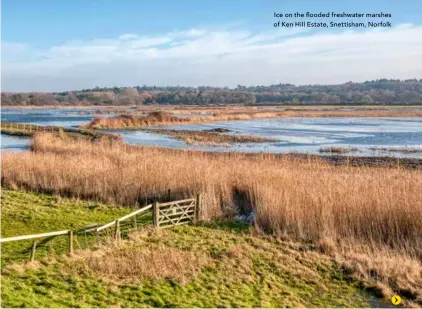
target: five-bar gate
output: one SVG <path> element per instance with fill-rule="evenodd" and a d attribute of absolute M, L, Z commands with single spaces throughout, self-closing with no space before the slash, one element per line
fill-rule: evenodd
<path fill-rule="evenodd" d="M 195 198 L 187 199 L 176 201 L 161 203 L 155 202 L 153 205 L 153 222 L 154 226 L 158 228 L 162 228 L 186 224 L 193 222 L 197 222 L 199 219 L 199 213 L 201 201 L 201 195 L 197 194 Z"/>

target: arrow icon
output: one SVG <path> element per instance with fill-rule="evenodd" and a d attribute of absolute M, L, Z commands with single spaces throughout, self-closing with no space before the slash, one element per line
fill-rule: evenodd
<path fill-rule="evenodd" d="M 397 305 L 399 305 L 401 302 L 401 300 L 400 296 L 396 295 L 394 295 L 391 300 L 392 302 L 392 304 Z"/>

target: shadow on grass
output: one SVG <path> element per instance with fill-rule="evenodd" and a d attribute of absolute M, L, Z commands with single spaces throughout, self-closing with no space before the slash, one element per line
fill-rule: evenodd
<path fill-rule="evenodd" d="M 221 220 L 217 220 L 209 222 L 202 222 L 197 225 L 197 226 L 218 230 L 228 231 L 240 234 L 246 233 L 250 231 L 251 227 L 248 223 L 236 221 L 235 220 L 223 219 L 219 219 Z"/>

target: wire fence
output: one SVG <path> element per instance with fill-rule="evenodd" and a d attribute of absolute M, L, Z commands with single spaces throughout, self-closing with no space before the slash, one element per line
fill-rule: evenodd
<path fill-rule="evenodd" d="M 67 253 L 71 254 L 76 250 L 81 250 L 88 249 L 100 244 L 106 244 L 111 240 L 118 241 L 129 237 L 129 233 L 140 228 L 151 225 L 157 228 L 161 228 L 197 222 L 199 218 L 199 214 L 201 195 L 197 194 L 196 198 L 170 202 L 160 204 L 156 202 L 143 207 L 113 221 L 103 224 L 93 224 L 74 230 L 64 230 L 37 234 L 23 235 L 4 238 L 0 238 L 2 252 L 1 263 L 2 268 L 7 264 L 25 261 L 29 260 L 32 261 L 54 255 Z"/>

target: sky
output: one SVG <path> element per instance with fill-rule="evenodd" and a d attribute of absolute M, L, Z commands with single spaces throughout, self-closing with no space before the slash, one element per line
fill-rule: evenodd
<path fill-rule="evenodd" d="M 213 86 L 262 85 L 282 83 L 305 84 L 336 84 L 352 81 L 358 82 L 382 78 L 406 79 L 422 77 L 422 0 L 367 0 L 343 1 L 332 0 L 318 1 L 296 0 L 191 1 L 95 0 L 1 0 L 1 91 L 15 92 L 42 91 L 62 91 L 98 87 L 149 85 Z M 286 22 L 306 21 L 315 22 L 391 22 L 392 27 L 378 28 L 349 28 L 273 27 L 277 21 Z M 392 18 L 275 18 L 274 13 L 296 13 L 328 13 L 389 13 Z"/>

